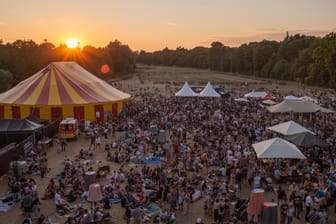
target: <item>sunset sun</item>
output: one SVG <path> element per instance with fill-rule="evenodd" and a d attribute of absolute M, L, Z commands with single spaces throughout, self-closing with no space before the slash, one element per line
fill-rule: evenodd
<path fill-rule="evenodd" d="M 67 47 L 70 48 L 75 48 L 79 47 L 79 43 L 80 43 L 78 39 L 72 38 L 73 39 L 68 39 L 66 42 Z"/>

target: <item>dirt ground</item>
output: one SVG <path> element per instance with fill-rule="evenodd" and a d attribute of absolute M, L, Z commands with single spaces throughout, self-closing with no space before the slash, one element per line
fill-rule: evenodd
<path fill-rule="evenodd" d="M 47 154 L 49 165 L 51 171 L 44 180 L 39 177 L 34 177 L 37 183 L 39 195 L 42 196 L 50 178 L 55 178 L 56 175 L 62 171 L 64 158 L 66 157 L 73 158 L 79 153 L 80 148 L 88 148 L 90 142 L 85 137 L 81 137 L 77 140 L 68 142 L 67 148 L 65 153 L 57 152 L 56 147 L 54 146 L 47 149 Z M 181 212 L 177 212 L 177 223 L 194 223 L 199 216 L 207 223 L 211 223 L 212 219 L 203 215 L 203 206 L 204 198 L 192 203 L 188 214 Z M 66 218 L 57 216 L 56 217 L 55 210 L 56 212 L 54 200 L 41 200 L 41 213 L 42 213 L 49 217 L 53 224 L 60 224 L 65 222 Z M 18 204 L 5 213 L 0 213 L 0 220 L 6 220 L 6 222 L 0 221 L 0 223 L 17 224 L 21 223 L 24 217 L 19 204 Z M 97 165 L 97 161 L 103 161 L 103 164 L 108 165 L 114 170 L 119 169 L 119 164 L 106 161 L 106 152 L 102 149 L 98 149 L 94 152 Z M 124 223 L 122 218 L 124 210 L 119 204 L 115 204 L 109 211 L 113 218 L 114 223 Z M 0 190 L 2 196 L 8 190 L 6 185 L 7 181 L 5 176 L 3 176 L 1 181 Z M 239 196 L 243 198 L 247 198 L 250 190 L 249 188 L 244 188 Z M 90 202 L 83 203 L 78 199 L 71 205 L 75 205 L 82 203 L 86 208 L 90 208 Z M 109 136 L 108 140 L 102 139 L 102 145 L 113 142 L 113 138 Z M 270 195 L 266 197 L 273 197 Z M 100 182 L 104 184 L 104 181 Z"/>
<path fill-rule="evenodd" d="M 172 67 L 144 66 L 140 66 L 135 76 L 130 79 L 121 81 L 117 84 L 122 90 L 131 94 L 135 95 L 140 88 L 158 90 L 164 95 L 172 95 L 176 89 L 181 87 L 183 81 L 188 81 L 192 84 L 206 83 L 208 80 L 215 84 L 224 84 L 224 89 L 228 90 L 239 87 L 242 92 L 263 87 L 268 90 L 280 89 L 287 93 L 295 90 L 298 95 L 306 93 L 308 89 L 293 83 L 270 82 L 263 80 L 256 80 L 232 74 L 213 73 L 206 70 L 198 70 Z M 62 170 L 64 158 L 66 157 L 74 158 L 79 152 L 80 148 L 88 149 L 89 145 L 89 141 L 82 136 L 78 140 L 69 142 L 65 153 L 56 152 L 56 147 L 53 146 L 47 149 L 47 155 L 49 166 L 52 169 L 46 178 L 34 177 L 37 182 L 39 195 L 42 196 L 50 178 L 54 178 Z M 212 218 L 205 216 L 203 212 L 203 205 L 204 197 L 198 201 L 192 204 L 188 213 L 182 212 L 177 212 L 177 223 L 195 223 L 197 218 L 201 217 L 205 224 L 212 223 Z M 16 224 L 22 223 L 23 217 L 19 204 L 18 204 L 5 213 L 0 211 L 0 223 Z M 56 212 L 54 200 L 41 200 L 41 212 L 50 218 L 53 224 L 64 223 L 66 218 L 56 216 Z M 124 211 L 119 204 L 115 204 L 109 211 L 112 216 L 113 223 L 124 223 L 122 217 Z M 102 148 L 95 151 L 96 162 L 101 161 L 115 170 L 119 168 L 118 164 L 111 162 L 107 162 L 105 158 L 106 154 Z M 0 197 L 8 191 L 6 175 L 1 177 L 0 188 Z M 248 198 L 251 189 L 248 187 L 244 187 L 238 196 L 242 198 Z M 273 193 L 265 193 L 266 202 L 277 196 Z M 106 140 L 102 138 L 102 145 L 113 143 L 113 138 L 110 137 Z M 77 204 L 82 203 L 78 198 L 73 204 Z M 175 85 L 167 87 L 167 83 L 171 84 L 175 81 Z M 87 201 L 84 205 L 88 209 L 90 205 Z M 296 219 L 294 223 L 305 223 Z M 333 223 L 335 219 L 331 216 Z"/>

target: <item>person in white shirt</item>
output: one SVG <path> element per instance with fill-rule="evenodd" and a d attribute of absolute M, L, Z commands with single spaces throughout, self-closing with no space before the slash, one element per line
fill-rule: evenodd
<path fill-rule="evenodd" d="M 69 213 L 71 209 L 70 208 L 68 204 L 66 204 L 64 199 L 62 199 L 61 194 L 59 190 L 58 189 L 55 193 L 54 198 L 56 206 L 56 208 L 58 211 L 62 210 L 67 213 Z"/>
<path fill-rule="evenodd" d="M 226 170 L 225 166 L 224 166 L 219 169 L 219 170 L 222 176 L 225 177 L 226 175 Z"/>
<path fill-rule="evenodd" d="M 61 205 L 62 205 L 64 201 L 61 197 L 60 191 L 58 189 L 55 193 L 54 198 L 56 206 Z"/>
<path fill-rule="evenodd" d="M 259 172 L 254 178 L 254 186 L 255 188 L 259 188 L 261 183 L 260 180 L 261 182 L 261 178 Z"/>
<path fill-rule="evenodd" d="M 293 204 L 290 204 L 289 208 L 287 212 L 287 224 L 291 224 L 293 220 L 294 214 L 294 208 Z"/>
<path fill-rule="evenodd" d="M 313 206 L 313 200 L 311 195 L 313 194 L 310 191 L 309 194 L 306 196 L 305 201 L 306 212 L 305 217 L 306 221 L 308 221 L 308 216 Z"/>

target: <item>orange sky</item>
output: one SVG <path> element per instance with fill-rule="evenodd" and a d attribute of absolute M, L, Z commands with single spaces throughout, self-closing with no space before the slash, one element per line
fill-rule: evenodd
<path fill-rule="evenodd" d="M 18 39 L 32 39 L 40 44 L 45 39 L 57 45 L 64 43 L 69 38 L 78 38 L 82 46 L 89 45 L 105 47 L 109 41 L 117 39 L 123 43 L 129 45 L 132 50 L 144 50 L 149 51 L 160 50 L 166 47 L 174 49 L 179 46 L 190 48 L 198 46 L 209 46 L 212 41 L 220 41 L 226 45 L 235 46 L 252 41 L 259 41 L 263 39 L 282 40 L 288 30 L 290 34 L 301 33 L 321 36 L 336 30 L 336 0 L 280 0 L 276 1 L 268 0 L 143 0 L 66 0 L 51 1 L 33 0 L 1 0 L 0 15 L 0 38 L 5 42 L 12 42 Z"/>

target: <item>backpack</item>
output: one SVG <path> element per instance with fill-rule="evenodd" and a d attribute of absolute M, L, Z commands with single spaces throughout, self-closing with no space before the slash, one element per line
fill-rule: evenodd
<path fill-rule="evenodd" d="M 25 218 L 22 223 L 23 224 L 33 224 L 33 223 L 31 219 L 32 218 Z"/>

